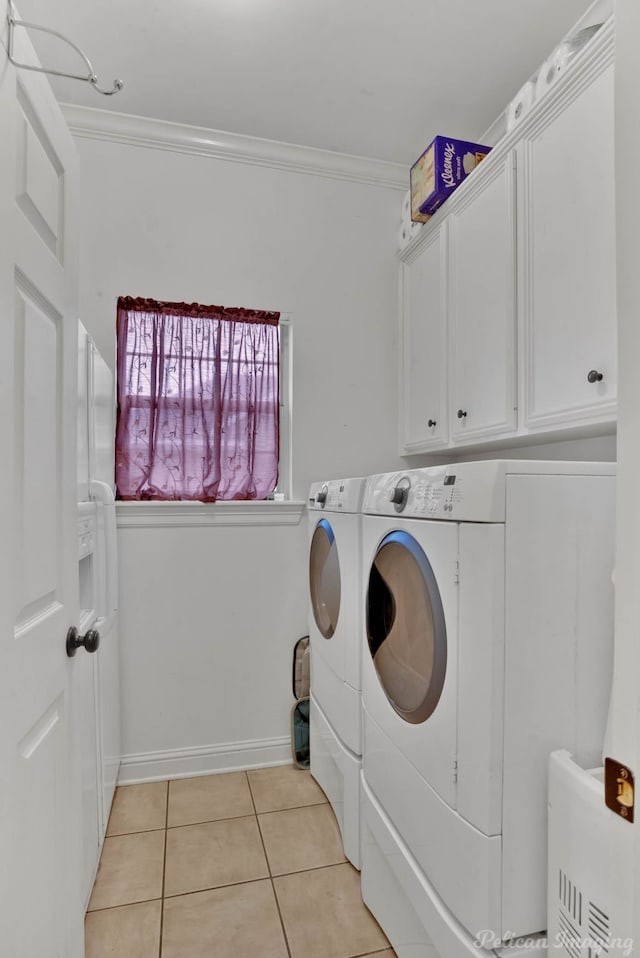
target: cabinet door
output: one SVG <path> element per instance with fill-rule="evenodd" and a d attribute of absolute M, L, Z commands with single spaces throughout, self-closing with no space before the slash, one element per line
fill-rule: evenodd
<path fill-rule="evenodd" d="M 424 244 L 405 262 L 401 264 L 401 355 L 400 383 L 402 452 L 409 453 L 445 446 L 448 438 L 446 400 L 446 223 L 430 233 Z"/>
<path fill-rule="evenodd" d="M 616 317 L 613 65 L 609 66 L 589 85 L 547 109 L 522 146 L 521 234 L 525 355 L 525 422 L 529 430 L 615 419 L 616 391 Z"/>
<path fill-rule="evenodd" d="M 469 184 L 462 202 L 455 204 L 449 219 L 449 288 L 452 380 L 450 398 L 452 440 L 459 443 L 513 433 L 516 425 L 515 360 L 514 354 L 516 315 L 515 284 L 515 154 L 510 153 L 491 170 L 479 168 L 477 182 Z"/>

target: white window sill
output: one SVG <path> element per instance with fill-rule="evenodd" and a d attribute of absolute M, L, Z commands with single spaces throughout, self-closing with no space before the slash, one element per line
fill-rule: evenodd
<path fill-rule="evenodd" d="M 154 501 L 120 501 L 116 503 L 117 528 L 199 527 L 210 526 L 226 526 L 297 525 L 300 521 L 306 504 L 303 500 L 267 501 L 238 501 L 207 503 L 187 501 L 170 502 Z"/>

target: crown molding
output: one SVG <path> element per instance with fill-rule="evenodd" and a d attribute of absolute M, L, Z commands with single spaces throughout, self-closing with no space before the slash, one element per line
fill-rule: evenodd
<path fill-rule="evenodd" d="M 355 182 L 378 187 L 406 191 L 408 182 L 408 169 L 399 164 L 259 138 L 110 111 L 62 103 L 61 110 L 72 133 L 75 137 L 110 141 L 135 146 L 208 157 L 293 172 Z"/>

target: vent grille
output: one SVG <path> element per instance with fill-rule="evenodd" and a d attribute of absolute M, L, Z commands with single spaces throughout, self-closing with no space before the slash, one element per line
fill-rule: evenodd
<path fill-rule="evenodd" d="M 559 896 L 566 913 L 572 920 L 582 926 L 582 914 L 583 898 L 582 894 L 561 869 L 559 871 Z"/>
<path fill-rule="evenodd" d="M 611 940 L 610 917 L 592 901 L 584 900 L 582 891 L 570 879 L 563 870 L 558 869 L 558 943 L 569 958 L 605 958 L 609 952 Z M 586 906 L 586 922 L 583 924 L 583 902 Z"/>
<path fill-rule="evenodd" d="M 601 949 L 602 953 L 607 954 L 610 946 L 610 918 L 598 907 L 590 901 L 589 906 L 589 934 L 594 944 Z M 594 955 L 600 954 L 596 948 Z"/>
<path fill-rule="evenodd" d="M 581 958 L 582 954 L 581 949 L 581 937 L 580 932 L 567 917 L 562 910 L 560 910 L 559 917 L 558 943 L 561 944 L 565 952 L 572 958 Z"/>

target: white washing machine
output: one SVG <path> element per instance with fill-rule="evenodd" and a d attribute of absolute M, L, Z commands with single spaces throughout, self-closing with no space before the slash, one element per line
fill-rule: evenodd
<path fill-rule="evenodd" d="M 400 958 L 460 958 L 499 951 L 505 941 L 543 931 L 546 924 L 546 806 L 548 757 L 552 750 L 565 747 L 587 767 L 600 762 L 612 668 L 615 465 L 607 463 L 492 461 L 444 466 L 369 478 L 363 506 L 363 700 L 364 734 L 361 861 L 363 898 L 383 927 Z"/>
<path fill-rule="evenodd" d="M 361 708 L 361 622 L 362 596 L 361 573 L 361 505 L 366 480 L 360 477 L 312 484 L 309 495 L 309 588 L 310 596 L 309 629 L 311 648 L 311 710 L 310 714 L 311 772 L 325 792 L 333 808 L 341 830 L 345 855 L 359 869 L 360 805 L 360 776 L 362 751 Z"/>

